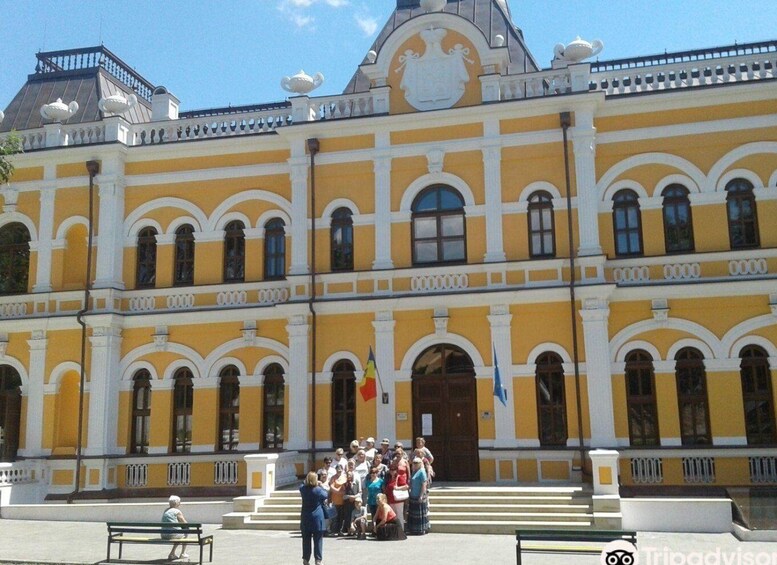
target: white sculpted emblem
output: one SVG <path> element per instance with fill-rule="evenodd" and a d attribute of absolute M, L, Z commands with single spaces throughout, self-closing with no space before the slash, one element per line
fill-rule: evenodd
<path fill-rule="evenodd" d="M 405 93 L 406 100 L 415 108 L 421 111 L 450 108 L 461 99 L 465 90 L 465 85 L 470 79 L 465 63 L 473 64 L 473 61 L 467 58 L 470 50 L 458 43 L 446 53 L 442 50 L 441 42 L 448 32 L 444 29 L 427 29 L 420 34 L 426 45 L 426 51 L 422 56 L 409 49 L 399 57 L 400 66 L 395 72 L 404 72 L 400 87 Z"/>

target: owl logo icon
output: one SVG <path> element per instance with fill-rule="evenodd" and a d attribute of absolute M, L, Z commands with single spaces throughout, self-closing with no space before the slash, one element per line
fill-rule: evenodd
<path fill-rule="evenodd" d="M 607 544 L 602 551 L 599 562 L 603 565 L 638 565 L 638 553 L 636 547 L 632 544 L 625 540 L 616 540 Z"/>

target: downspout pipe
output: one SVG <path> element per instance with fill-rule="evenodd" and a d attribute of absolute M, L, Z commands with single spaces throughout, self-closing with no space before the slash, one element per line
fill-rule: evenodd
<path fill-rule="evenodd" d="M 311 420 L 310 427 L 312 468 L 315 468 L 317 451 L 316 446 L 317 441 L 316 432 L 316 415 L 317 399 L 316 388 L 317 332 L 317 316 L 314 304 L 317 298 L 316 291 L 316 196 L 315 157 L 321 148 L 318 138 L 311 138 L 306 140 L 310 159 L 310 200 L 311 230 L 310 291 L 308 305 L 311 316 L 311 343 L 310 354 L 311 376 Z"/>
<path fill-rule="evenodd" d="M 81 328 L 80 376 L 79 393 L 78 419 L 76 454 L 75 487 L 73 491 L 67 498 L 67 503 L 72 503 L 80 488 L 81 466 L 83 446 L 83 423 L 86 355 L 87 327 L 83 316 L 89 311 L 89 306 L 91 286 L 91 277 L 93 234 L 94 204 L 94 180 L 100 169 L 99 162 L 95 161 L 87 161 L 86 166 L 89 177 L 89 188 L 87 254 L 83 303 L 82 309 L 78 311 L 76 318 Z"/>
<path fill-rule="evenodd" d="M 576 400 L 580 464 L 581 472 L 584 468 L 586 452 L 583 435 L 582 407 L 579 362 L 579 347 L 577 327 L 576 296 L 575 290 L 576 278 L 575 246 L 572 215 L 571 186 L 568 144 L 568 129 L 571 125 L 571 112 L 560 112 L 560 125 L 562 129 L 563 140 L 566 192 L 570 281 L 569 285 L 570 299 L 570 318 L 572 334 L 573 358 Z"/>

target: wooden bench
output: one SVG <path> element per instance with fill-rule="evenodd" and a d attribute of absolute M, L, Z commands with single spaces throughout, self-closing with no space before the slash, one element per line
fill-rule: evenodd
<path fill-rule="evenodd" d="M 630 543 L 636 547 L 636 531 L 610 530 L 580 530 L 516 530 L 516 551 L 517 565 L 522 565 L 521 554 L 523 550 L 534 551 L 583 553 L 600 553 L 605 545 L 610 542 L 621 539 Z M 533 542 L 546 542 L 542 545 L 524 545 L 524 541 Z M 572 545 L 567 542 L 578 542 L 582 545 Z M 565 542 L 565 545 L 560 545 L 556 542 Z"/>
<path fill-rule="evenodd" d="M 118 559 L 122 558 L 123 544 L 159 544 L 164 545 L 183 544 L 184 546 L 199 545 L 199 564 L 203 564 L 203 551 L 205 544 L 210 547 L 209 561 L 212 562 L 213 542 L 213 535 L 203 536 L 202 523 L 186 523 L 108 522 L 107 525 L 108 531 L 107 562 L 111 562 L 111 545 L 115 543 L 119 544 L 119 552 Z M 163 539 L 162 534 L 172 533 L 170 532 L 186 534 L 186 538 L 170 539 Z"/>

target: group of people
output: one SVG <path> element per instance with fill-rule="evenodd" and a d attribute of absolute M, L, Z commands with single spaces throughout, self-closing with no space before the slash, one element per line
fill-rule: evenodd
<path fill-rule="evenodd" d="M 402 443 L 397 441 L 392 448 L 387 437 L 376 448 L 374 438 L 368 437 L 363 445 L 357 440 L 352 441 L 347 456 L 342 448 L 336 449 L 334 457 L 324 457 L 324 466 L 316 472 L 310 471 L 300 489 L 302 500 L 301 525 L 303 544 L 303 564 L 310 565 L 311 541 L 316 565 L 321 565 L 323 538 L 326 532 L 334 536 L 355 536 L 359 539 L 366 539 L 369 532 L 379 540 L 402 540 L 408 535 L 425 535 L 430 529 L 428 514 L 428 493 L 434 474 L 433 467 L 434 457 L 425 445 L 424 437 L 416 438 L 414 448 L 407 452 Z"/>

